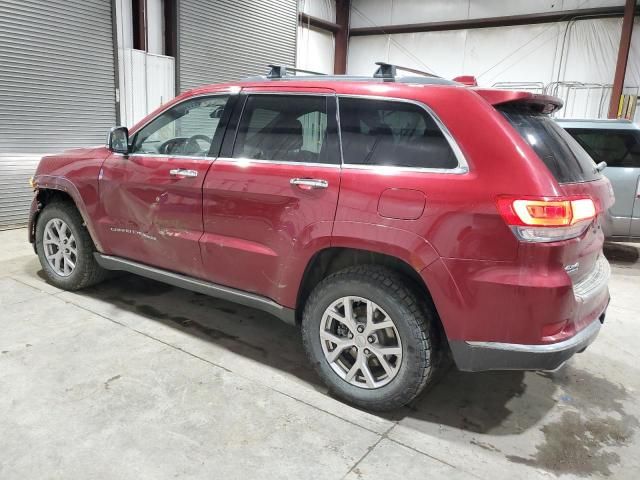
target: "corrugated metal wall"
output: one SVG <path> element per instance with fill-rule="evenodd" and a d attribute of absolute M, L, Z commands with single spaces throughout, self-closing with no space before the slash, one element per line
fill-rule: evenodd
<path fill-rule="evenodd" d="M 262 1 L 258 0 L 219 0 L 214 2 L 207 0 L 180 0 L 178 6 L 178 54 L 179 86 L 181 91 L 205 84 L 238 80 L 251 75 L 262 75 L 267 73 L 267 63 L 295 65 L 297 17 L 297 0 Z"/>
<path fill-rule="evenodd" d="M 115 124 L 115 93 L 112 32 L 111 0 L 0 0 L 0 229 L 25 224 L 32 193 L 27 184 L 42 154 L 58 152 L 65 148 L 104 143 L 109 128 Z"/>

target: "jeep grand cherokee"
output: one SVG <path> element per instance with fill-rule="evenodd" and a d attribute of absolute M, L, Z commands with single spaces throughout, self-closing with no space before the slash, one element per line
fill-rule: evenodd
<path fill-rule="evenodd" d="M 460 370 L 554 369 L 592 342 L 601 327 L 608 301 L 608 264 L 602 254 L 603 236 L 598 217 L 614 203 L 610 185 L 580 145 L 548 116 L 562 105 L 559 99 L 525 92 L 483 89 L 433 77 L 399 77 L 394 66 L 382 65 L 375 77 L 291 76 L 278 67 L 267 77 L 229 84 L 205 86 L 182 94 L 131 128 L 112 128 L 107 146 L 75 149 L 43 158 L 33 179 L 35 191 L 29 233 L 47 278 L 62 289 L 76 290 L 99 282 L 108 270 L 122 270 L 261 309 L 300 327 L 309 360 L 327 385 L 340 397 L 369 409 L 391 409 L 411 401 L 428 385 L 449 354 Z"/>

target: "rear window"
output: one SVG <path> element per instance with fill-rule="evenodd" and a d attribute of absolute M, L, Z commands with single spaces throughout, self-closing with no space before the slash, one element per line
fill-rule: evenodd
<path fill-rule="evenodd" d="M 593 181 L 601 178 L 601 174 L 597 170 L 593 160 L 577 141 L 551 118 L 546 115 L 522 108 L 503 107 L 498 109 L 503 115 L 533 149 L 551 172 L 559 183 L 573 183 Z"/>
<path fill-rule="evenodd" d="M 640 168 L 640 136 L 637 131 L 623 130 L 589 129 L 576 128 L 566 129 L 591 156 L 598 163 L 604 161 L 610 167 Z"/>

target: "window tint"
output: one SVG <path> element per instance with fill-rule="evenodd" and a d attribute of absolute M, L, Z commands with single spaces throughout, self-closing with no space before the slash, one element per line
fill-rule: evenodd
<path fill-rule="evenodd" d="M 601 178 L 601 174 L 597 170 L 594 162 L 586 151 L 561 127 L 549 116 L 524 108 L 506 106 L 498 109 L 523 138 L 533 149 L 551 172 L 559 183 L 571 183 L 592 181 Z"/>
<path fill-rule="evenodd" d="M 458 166 L 458 161 L 443 133 L 428 112 L 419 106 L 411 103 L 355 98 L 340 98 L 339 102 L 341 130 L 344 162 L 348 164 L 400 166 L 407 167 L 452 169 Z"/>
<path fill-rule="evenodd" d="M 226 95 L 214 97 L 196 98 L 186 101 L 175 106 L 152 121 L 135 135 L 132 147 L 132 153 L 139 153 L 196 156 L 207 156 L 215 133 L 228 98 Z"/>
<path fill-rule="evenodd" d="M 638 132 L 618 130 L 586 129 L 566 129 L 590 155 L 597 163 L 604 161 L 609 167 L 615 167 L 640 168 L 640 144 Z"/>
<path fill-rule="evenodd" d="M 246 101 L 238 129 L 238 133 L 233 151 L 233 158 L 242 158 L 298 162 L 321 163 L 329 162 L 327 146 L 327 98 L 322 96 L 284 95 L 250 95 Z"/>

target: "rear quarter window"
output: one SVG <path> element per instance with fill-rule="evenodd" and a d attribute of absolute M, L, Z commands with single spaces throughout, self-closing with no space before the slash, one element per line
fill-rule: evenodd
<path fill-rule="evenodd" d="M 447 139 L 435 121 L 425 109 L 413 103 L 375 99 L 339 97 L 340 122 L 344 160 L 345 164 L 391 166 L 434 169 L 453 169 L 458 167 L 458 161 Z"/>
<path fill-rule="evenodd" d="M 521 107 L 505 106 L 497 109 L 519 133 L 525 141 L 529 144 L 559 183 L 573 183 L 586 182 L 601 179 L 601 174 L 597 170 L 595 162 L 578 142 L 549 116 Z"/>

